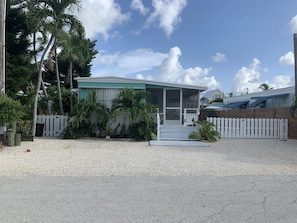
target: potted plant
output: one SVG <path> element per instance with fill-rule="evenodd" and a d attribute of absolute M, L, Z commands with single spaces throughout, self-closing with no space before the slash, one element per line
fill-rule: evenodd
<path fill-rule="evenodd" d="M 20 134 L 21 132 L 21 141 L 33 141 L 32 128 L 32 120 L 23 120 L 18 123 L 19 125 L 19 130 L 17 127 L 17 130 Z"/>

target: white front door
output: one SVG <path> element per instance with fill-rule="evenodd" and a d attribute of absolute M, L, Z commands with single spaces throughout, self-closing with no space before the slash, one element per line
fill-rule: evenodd
<path fill-rule="evenodd" d="M 164 92 L 164 107 L 165 105 L 164 114 L 164 124 L 179 124 L 183 123 L 181 121 L 182 111 L 181 109 L 182 105 L 181 90 L 165 89 Z"/>

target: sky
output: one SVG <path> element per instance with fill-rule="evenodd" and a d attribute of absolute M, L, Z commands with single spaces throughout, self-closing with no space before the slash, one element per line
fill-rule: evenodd
<path fill-rule="evenodd" d="M 264 82 L 274 89 L 293 86 L 295 82 L 294 69 L 294 49 L 293 34 L 297 32 L 297 0 L 157 0 L 81 0 L 81 9 L 77 16 L 84 26 L 86 31 L 86 37 L 92 40 L 97 40 L 95 49 L 99 51 L 92 63 L 92 77 L 111 76 L 145 79 L 156 81 L 178 83 L 208 87 L 208 90 L 219 89 L 226 94 L 232 93 L 236 95 L 260 91 L 259 86 Z"/>

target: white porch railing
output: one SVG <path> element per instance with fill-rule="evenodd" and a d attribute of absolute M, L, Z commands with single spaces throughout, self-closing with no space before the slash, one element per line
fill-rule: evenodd
<path fill-rule="evenodd" d="M 66 115 L 38 115 L 37 118 L 37 123 L 41 123 L 44 124 L 43 135 L 44 136 L 59 136 L 67 125 L 68 123 L 68 116 Z"/>
<path fill-rule="evenodd" d="M 185 108 L 184 111 L 184 126 L 186 126 L 190 124 L 194 124 L 192 123 L 195 122 L 199 120 L 199 109 L 191 108 Z"/>
<path fill-rule="evenodd" d="M 159 142 L 160 138 L 160 115 L 161 114 L 157 113 L 157 139 Z"/>
<path fill-rule="evenodd" d="M 207 121 L 214 123 L 218 132 L 220 132 L 222 138 L 263 138 L 268 139 L 266 138 L 286 140 L 288 137 L 288 119 L 267 119 L 261 118 L 257 119 L 247 118 L 222 118 L 208 117 Z"/>

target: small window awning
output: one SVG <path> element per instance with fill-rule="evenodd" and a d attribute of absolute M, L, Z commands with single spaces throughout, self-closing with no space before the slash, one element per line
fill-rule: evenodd
<path fill-rule="evenodd" d="M 234 102 L 224 105 L 225 108 L 238 108 L 245 104 L 246 104 L 250 101 L 237 101 L 239 102 Z"/>
<path fill-rule="evenodd" d="M 262 99 L 258 99 L 254 102 L 250 104 L 249 104 L 248 108 L 254 108 L 258 106 L 260 104 L 266 102 L 267 99 L 265 98 L 260 98 Z"/>

